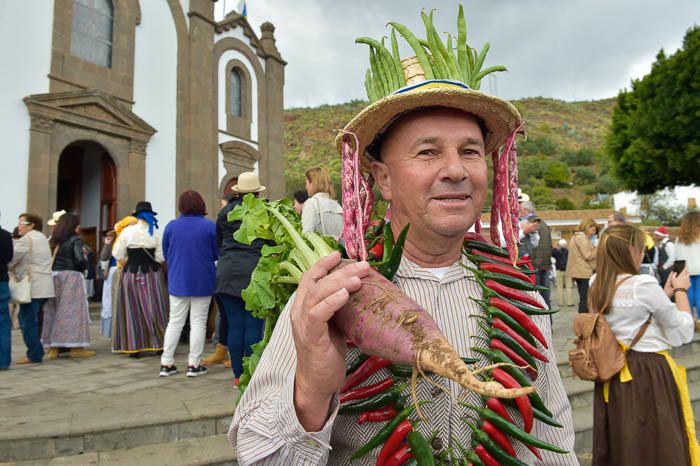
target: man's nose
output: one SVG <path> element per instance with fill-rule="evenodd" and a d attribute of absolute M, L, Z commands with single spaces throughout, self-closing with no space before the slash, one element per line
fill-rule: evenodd
<path fill-rule="evenodd" d="M 455 181 L 460 181 L 466 178 L 468 174 L 461 156 L 459 152 L 456 148 L 451 148 L 445 152 L 443 172 L 443 177 Z"/>

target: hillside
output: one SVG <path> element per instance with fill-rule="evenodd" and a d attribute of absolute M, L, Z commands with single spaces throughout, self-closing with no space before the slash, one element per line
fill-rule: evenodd
<path fill-rule="evenodd" d="M 519 142 L 521 185 L 532 197 L 538 205 L 569 209 L 585 207 L 600 193 L 604 194 L 619 191 L 620 183 L 608 174 L 609 166 L 599 155 L 607 127 L 610 121 L 615 99 L 583 102 L 567 102 L 545 98 L 529 98 L 513 101 L 526 121 L 527 140 Z M 315 166 L 327 166 L 333 175 L 339 173 L 340 159 L 334 147 L 335 130 L 342 127 L 367 104 L 362 101 L 353 101 L 345 104 L 285 110 L 286 181 L 288 194 L 304 188 L 304 171 Z"/>

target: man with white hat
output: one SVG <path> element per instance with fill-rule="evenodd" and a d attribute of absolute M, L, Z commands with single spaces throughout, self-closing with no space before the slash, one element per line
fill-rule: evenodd
<path fill-rule="evenodd" d="M 668 230 L 665 226 L 661 226 L 654 231 L 653 234 L 659 253 L 658 262 L 658 268 L 661 284 L 664 285 L 672 269 L 674 261 L 674 243 L 670 239 Z"/>
<path fill-rule="evenodd" d="M 461 356 L 478 356 L 476 337 L 487 336 L 474 316 L 485 316 L 484 310 L 471 299 L 482 299 L 482 290 L 474 282 L 474 276 L 463 266 L 474 266 L 461 253 L 466 232 L 476 223 L 487 198 L 488 173 L 486 159 L 491 154 L 497 176 L 491 219 L 502 218 L 508 247 L 513 249 L 517 240 L 517 184 L 508 176 L 514 163 L 513 141 L 523 122 L 516 108 L 507 101 L 474 90 L 458 77 L 434 70 L 414 35 L 401 33 L 417 46 L 421 70 L 411 77 L 400 76 L 398 61 L 374 82 L 369 71 L 368 94 L 372 103 L 348 123 L 336 141 L 342 155 L 344 228 L 343 237 L 349 257 L 360 257 L 363 217 L 371 203 L 370 172 L 381 193 L 391 206 L 391 227 L 395 237 L 410 223 L 402 260 L 393 282 L 407 295 L 423 306 L 435 319 L 449 342 Z M 362 285 L 361 279 L 369 273 L 368 262 L 356 262 L 336 270 L 341 256 L 334 252 L 309 269 L 279 318 L 272 337 L 237 408 L 228 435 L 240 464 L 376 464 L 384 438 L 359 458 L 351 461 L 353 453 L 369 443 L 389 421 L 358 423 L 357 415 L 339 414 L 339 391 L 346 378 L 346 356 L 352 360 L 359 350 L 346 348 L 345 337 L 335 331 L 330 319 Z M 456 400 L 483 407 L 483 398 L 443 378 L 418 379 L 414 396 L 429 403 L 421 405 L 422 422 L 413 427 L 427 438 L 434 432 L 434 442 L 463 460 L 474 439 L 465 418 L 476 415 Z M 550 363 L 538 365 L 539 375 L 533 385 L 562 427 L 556 428 L 537 422 L 531 434 L 570 452 L 564 455 L 541 450 L 542 463 L 520 444 L 514 446 L 518 459 L 528 464 L 577 465 L 571 409 L 551 349 L 543 350 Z M 539 316 L 533 319 L 544 335 L 551 335 L 549 317 Z M 392 376 L 386 368 L 380 369 L 366 382 L 373 385 Z M 498 227 L 494 221 L 491 235 L 498 241 Z M 432 384 L 448 387 L 445 394 Z M 382 60 L 392 56 L 382 50 Z M 410 404 L 410 389 L 404 389 Z"/>

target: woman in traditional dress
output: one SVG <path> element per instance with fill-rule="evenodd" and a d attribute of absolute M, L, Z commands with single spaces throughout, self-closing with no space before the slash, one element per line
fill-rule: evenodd
<path fill-rule="evenodd" d="M 700 308 L 700 212 L 689 212 L 683 217 L 677 241 L 674 247 L 674 260 L 685 260 L 690 276 L 689 299 L 691 310 L 695 309 L 696 328 L 700 328 Z"/>
<path fill-rule="evenodd" d="M 588 312 L 587 306 L 588 298 L 589 281 L 596 268 L 596 247 L 592 239 L 597 235 L 598 230 L 598 226 L 594 219 L 590 218 L 581 222 L 577 228 L 570 242 L 569 253 L 566 270 L 566 275 L 574 280 L 578 289 L 579 297 L 579 302 L 578 313 L 584 313 Z"/>
<path fill-rule="evenodd" d="M 160 273 L 161 265 L 164 260 L 162 252 L 162 239 L 157 230 L 158 224 L 155 213 L 152 209 L 150 202 L 140 201 L 132 215 L 138 219 L 137 223 L 124 228 L 116 240 L 112 252 L 116 260 L 123 264 L 117 295 L 117 303 L 112 322 L 112 352 L 125 353 L 137 358 L 142 351 L 160 352 L 163 348 L 163 339 L 168 317 L 167 292 L 164 292 L 164 281 Z"/>
<path fill-rule="evenodd" d="M 56 359 L 60 348 L 70 348 L 70 356 L 74 358 L 85 358 L 94 356 L 96 352 L 83 349 L 90 345 L 89 325 L 90 321 L 88 304 L 83 276 L 87 266 L 87 261 L 83 251 L 83 244 L 78 235 L 80 228 L 78 215 L 67 213 L 59 218 L 52 235 L 50 245 L 53 251 L 53 278 L 55 297 L 48 300 L 44 307 L 44 321 L 42 333 L 42 342 L 45 348 L 48 348 L 47 359 Z"/>
<path fill-rule="evenodd" d="M 594 400 L 593 466 L 633 465 L 638 466 L 665 464 L 679 466 L 699 465 L 700 455 L 684 369 L 675 363 L 667 350 L 691 341 L 694 333 L 693 319 L 690 313 L 687 291 L 690 283 L 687 268 L 679 274 L 672 273 L 662 289 L 654 277 L 640 273 L 645 247 L 644 232 L 628 224 L 611 226 L 602 235 L 597 252 L 597 273 L 593 277 L 588 296 L 588 306 L 591 312 L 602 312 L 626 354 L 627 363 L 621 372 L 608 382 L 595 384 Z"/>

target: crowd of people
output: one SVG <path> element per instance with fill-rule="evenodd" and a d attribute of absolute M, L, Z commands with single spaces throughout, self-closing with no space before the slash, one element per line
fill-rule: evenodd
<path fill-rule="evenodd" d="M 11 233 L 0 228 L 0 369 L 8 369 L 11 363 L 11 303 L 18 306 L 17 319 L 27 351 L 15 364 L 37 364 L 65 353 L 72 358 L 89 358 L 96 355 L 91 349 L 89 299 L 94 284 L 88 281 L 90 265 L 96 266 L 103 278 L 101 292 L 100 333 L 111 340 L 111 351 L 137 358 L 152 352 L 160 355 L 159 376 L 166 377 L 178 373 L 174 355 L 183 332 L 189 335 L 189 351 L 186 376 L 192 377 L 206 374 L 206 364 L 224 363 L 232 369 L 235 383 L 243 371 L 242 360 L 262 337 L 263 322 L 247 312 L 241 294 L 248 285 L 264 244 L 261 240 L 247 246 L 232 238 L 241 222 L 228 222 L 228 213 L 241 203 L 245 194 L 262 195 L 265 190 L 254 172 L 241 173 L 231 192 L 225 193 L 215 222 L 208 219 L 205 201 L 198 192 L 187 190 L 178 199 L 178 217 L 161 230 L 157 213 L 148 201 L 138 202 L 131 214 L 121 219 L 104 235 L 102 247 L 97 257 L 81 238 L 79 215 L 62 210 L 55 212 L 48 221 L 49 237 L 44 235 L 42 218 L 29 212 L 19 216 L 14 239 Z M 336 200 L 331 178 L 326 168 L 308 170 L 305 196 L 298 195 L 298 210 L 305 229 L 339 237 L 342 226 L 342 209 Z M 208 322 L 216 320 L 213 340 L 217 342 L 214 354 L 203 358 Z"/>

